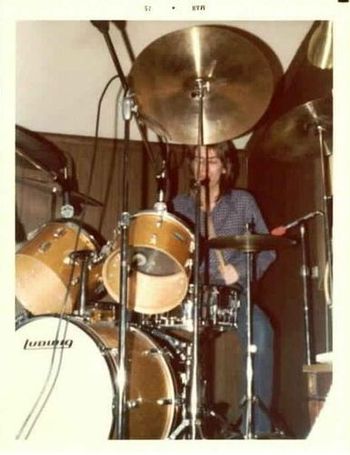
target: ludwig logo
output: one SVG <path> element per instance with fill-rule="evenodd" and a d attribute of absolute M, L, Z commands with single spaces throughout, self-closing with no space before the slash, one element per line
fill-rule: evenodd
<path fill-rule="evenodd" d="M 73 339 L 66 339 L 58 340 L 60 339 L 44 340 L 32 340 L 26 339 L 23 349 L 25 350 L 48 349 L 58 348 L 59 349 L 71 348 L 73 343 Z"/>

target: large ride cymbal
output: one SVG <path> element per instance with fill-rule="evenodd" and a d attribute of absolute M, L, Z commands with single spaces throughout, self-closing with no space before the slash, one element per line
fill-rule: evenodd
<path fill-rule="evenodd" d="M 264 113 L 270 102 L 274 86 L 274 79 L 271 67 L 264 55 L 252 42 L 230 27 L 203 25 L 172 32 L 156 40 L 143 50 L 134 63 L 129 76 L 129 84 L 134 94 L 139 113 L 147 125 L 159 135 L 165 135 L 170 141 L 187 144 L 198 144 L 199 114 L 198 79 L 204 83 L 203 109 L 203 144 L 210 144 L 235 138 L 251 129 Z"/>
<path fill-rule="evenodd" d="M 208 241 L 209 247 L 215 249 L 236 249 L 245 252 L 257 252 L 263 250 L 272 250 L 279 249 L 294 245 L 296 243 L 290 239 L 283 237 L 279 237 L 267 234 L 254 234 L 248 233 L 243 235 L 231 236 L 226 236 L 213 238 Z"/>
<path fill-rule="evenodd" d="M 305 157 L 320 157 L 320 144 L 319 140 L 318 127 L 322 129 L 322 133 L 325 145 L 330 150 L 332 146 L 332 96 L 328 97 L 317 99 L 298 106 L 283 115 L 273 123 L 267 131 L 262 144 L 261 153 L 265 156 L 283 161 L 295 161 Z"/>

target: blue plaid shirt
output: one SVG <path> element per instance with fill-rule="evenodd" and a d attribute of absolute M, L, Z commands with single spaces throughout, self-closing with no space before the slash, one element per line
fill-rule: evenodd
<path fill-rule="evenodd" d="M 214 229 L 217 237 L 241 235 L 245 233 L 247 223 L 254 222 L 255 233 L 269 233 L 260 211 L 254 198 L 250 193 L 244 190 L 236 189 L 222 196 L 216 204 L 211 214 Z M 195 217 L 195 208 L 194 199 L 191 195 L 185 194 L 180 194 L 173 199 L 173 208 L 174 214 L 183 219 L 189 226 L 193 228 Z M 240 275 L 239 282 L 245 289 L 246 285 L 246 255 L 242 251 L 231 249 L 222 249 L 223 256 L 226 263 L 234 265 Z M 256 256 L 255 278 L 259 279 L 263 274 L 271 263 L 275 260 L 276 255 L 274 251 L 260 251 Z M 209 258 L 210 284 L 225 284 L 219 270 L 219 265 L 217 256 L 214 250 L 209 249 Z M 201 233 L 204 234 L 204 216 L 201 216 Z M 204 269 L 202 263 L 201 269 L 202 273 Z"/>

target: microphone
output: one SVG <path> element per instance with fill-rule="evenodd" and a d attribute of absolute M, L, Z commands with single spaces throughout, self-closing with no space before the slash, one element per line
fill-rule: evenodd
<path fill-rule="evenodd" d="M 277 236 L 281 236 L 285 234 L 288 230 L 296 226 L 300 223 L 316 216 L 317 215 L 324 215 L 322 211 L 313 211 L 315 212 L 311 212 L 306 215 L 295 220 L 285 225 L 279 226 L 271 230 L 270 234 Z"/>
<path fill-rule="evenodd" d="M 72 218 L 74 215 L 74 208 L 70 201 L 70 193 L 67 189 L 62 192 L 62 200 L 63 198 L 62 205 L 60 211 L 61 216 L 66 219 L 68 218 Z"/>

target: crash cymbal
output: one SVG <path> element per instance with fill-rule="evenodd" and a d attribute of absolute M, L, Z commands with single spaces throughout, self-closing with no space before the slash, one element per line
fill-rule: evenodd
<path fill-rule="evenodd" d="M 248 233 L 248 234 L 233 236 L 226 236 L 213 238 L 208 241 L 209 248 L 218 249 L 236 249 L 245 252 L 257 252 L 263 250 L 273 250 L 283 248 L 294 245 L 296 242 L 284 237 L 279 237 L 267 234 L 252 234 Z"/>
<path fill-rule="evenodd" d="M 33 178 L 27 177 L 16 177 L 16 182 L 24 184 L 32 187 L 44 192 L 52 194 L 62 195 L 63 189 L 57 185 L 51 182 L 42 180 L 38 180 Z M 98 207 L 102 207 L 104 205 L 97 200 L 91 197 L 77 191 L 73 190 L 69 190 L 68 193 L 71 198 L 73 203 L 75 202 L 80 204 Z"/>
<path fill-rule="evenodd" d="M 269 157 L 284 161 L 294 161 L 306 157 L 320 156 L 320 146 L 317 128 L 318 126 L 322 128 L 325 146 L 332 149 L 332 96 L 328 97 L 317 99 L 298 106 L 277 119 L 267 131 L 263 141 L 261 150 L 259 152 Z"/>
<path fill-rule="evenodd" d="M 67 159 L 63 151 L 61 150 L 54 144 L 39 134 L 16 124 L 16 136 L 15 140 L 16 144 L 16 157 L 18 161 L 22 166 L 41 170 L 50 176 L 54 180 L 60 180 L 63 176 L 63 171 L 67 165 Z"/>
<path fill-rule="evenodd" d="M 134 94 L 139 113 L 147 125 L 159 135 L 165 135 L 170 141 L 187 144 L 198 144 L 199 109 L 200 104 L 197 81 L 202 80 L 204 85 L 203 108 L 203 144 L 210 144 L 235 138 L 251 129 L 261 117 L 269 104 L 273 92 L 274 80 L 272 70 L 263 53 L 249 40 L 237 31 L 228 27 L 203 25 L 172 32 L 156 40 L 143 50 L 134 63 L 129 76 L 129 84 Z"/>
<path fill-rule="evenodd" d="M 310 63 L 315 66 L 323 70 L 326 69 L 333 69 L 333 25 L 331 21 L 320 21 L 313 33 L 310 39 L 307 51 L 307 56 Z"/>

